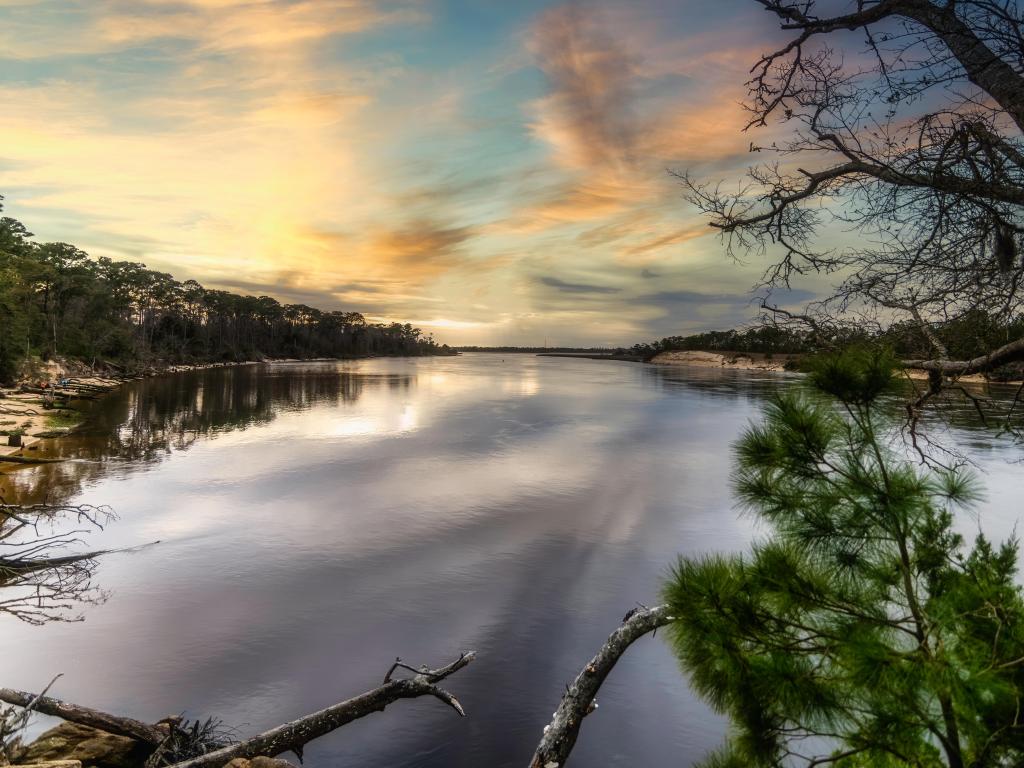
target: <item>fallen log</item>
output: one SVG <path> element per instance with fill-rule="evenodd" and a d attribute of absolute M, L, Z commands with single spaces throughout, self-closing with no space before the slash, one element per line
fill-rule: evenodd
<path fill-rule="evenodd" d="M 300 757 L 306 744 L 355 720 L 384 709 L 396 700 L 431 695 L 449 705 L 462 717 L 466 714 L 460 702 L 450 693 L 436 684 L 468 665 L 475 657 L 475 652 L 466 652 L 453 662 L 438 669 L 414 668 L 397 659 L 387 672 L 381 685 L 357 696 L 264 732 L 246 740 L 172 764 L 171 768 L 220 768 L 236 758 L 273 757 L 291 750 Z M 0 687 L 0 701 L 120 736 L 126 736 L 151 746 L 156 757 L 163 753 L 174 734 L 179 718 L 170 718 L 154 725 L 130 718 L 113 715 L 49 697 Z M 415 672 L 413 677 L 393 679 L 398 668 Z"/>
<path fill-rule="evenodd" d="M 98 550 L 90 552 L 51 558 L 0 558 L 0 587 L 10 578 L 49 569 L 60 568 L 95 559 L 101 556 L 112 553 L 118 550 Z"/>
<path fill-rule="evenodd" d="M 235 758 L 274 757 L 288 751 L 294 752 L 301 760 L 303 747 L 309 742 L 373 712 L 382 711 L 390 704 L 400 699 L 432 695 L 450 706 L 461 716 L 466 716 L 463 707 L 453 695 L 435 684 L 469 664 L 476 657 L 474 652 L 461 653 L 457 660 L 439 669 L 431 670 L 426 668 L 414 669 L 397 660 L 378 687 L 352 698 L 267 731 L 237 744 L 184 761 L 176 763 L 169 768 L 220 768 Z M 413 678 L 391 679 L 397 668 L 413 670 L 416 674 Z"/>
<path fill-rule="evenodd" d="M 120 385 L 114 382 L 99 384 L 88 382 L 84 382 L 76 378 L 68 379 L 70 389 L 71 388 L 101 393 L 111 391 Z"/>
<path fill-rule="evenodd" d="M 21 391 L 25 393 L 47 395 L 68 399 L 91 400 L 99 399 L 97 394 L 86 393 L 64 388 L 48 388 L 36 387 L 28 385 L 21 385 Z"/>
<path fill-rule="evenodd" d="M 44 464 L 59 463 L 65 461 L 65 459 L 59 458 L 48 458 L 8 455 L 0 455 L 0 462 L 6 462 L 24 464 Z"/>
<path fill-rule="evenodd" d="M 41 414 L 33 408 L 13 409 L 8 406 L 0 405 L 0 415 L 21 416 L 34 416 Z"/>
<path fill-rule="evenodd" d="M 653 608 L 642 607 L 631 611 L 624 617 L 622 625 L 613 632 L 598 652 L 582 670 L 568 687 L 549 725 L 545 726 L 542 738 L 530 763 L 530 768 L 557 768 L 564 766 L 577 740 L 583 719 L 597 708 L 596 696 L 600 687 L 619 659 L 632 643 L 641 637 L 672 621 L 673 617 L 668 615 L 668 605 L 663 605 Z"/>
<path fill-rule="evenodd" d="M 135 552 L 160 543 L 160 539 L 149 543 L 128 547 L 113 549 L 97 550 L 81 553 L 51 557 L 24 556 L 18 557 L 0 557 L 0 586 L 13 577 L 18 577 L 46 570 L 62 568 L 84 562 L 95 560 L 105 555 Z"/>
<path fill-rule="evenodd" d="M 101 730 L 115 735 L 129 737 L 154 746 L 158 745 L 168 736 L 168 730 L 155 725 L 151 725 L 135 719 L 117 716 L 57 699 L 6 688 L 0 688 L 0 701 L 20 707 L 26 708 L 30 707 L 37 712 Z"/>

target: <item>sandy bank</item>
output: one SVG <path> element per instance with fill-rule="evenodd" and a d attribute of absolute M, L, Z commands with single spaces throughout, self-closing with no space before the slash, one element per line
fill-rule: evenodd
<path fill-rule="evenodd" d="M 782 372 L 786 361 L 790 356 L 783 356 L 769 359 L 763 354 L 755 353 L 751 354 L 743 353 L 721 353 L 705 351 L 669 351 L 660 353 L 650 360 L 650 363 L 658 365 L 678 365 L 739 370 L 748 370 Z"/>
<path fill-rule="evenodd" d="M 660 353 L 650 360 L 651 364 L 689 366 L 744 370 L 779 372 L 785 371 L 785 363 L 791 359 L 797 359 L 799 355 L 778 355 L 769 360 L 764 354 L 730 353 L 720 353 L 704 351 L 670 351 Z M 956 378 L 956 383 L 976 385 L 999 384 L 1017 385 L 1024 383 L 1018 380 L 1010 381 L 991 381 L 982 374 L 971 374 Z M 915 381 L 928 379 L 928 371 L 906 368 L 896 374 Z"/>
<path fill-rule="evenodd" d="M 0 390 L 0 457 L 15 456 L 30 458 L 41 440 L 47 437 L 57 437 L 68 433 L 82 422 L 85 415 L 74 407 L 74 401 L 86 398 L 93 398 L 120 385 L 121 381 L 95 376 L 28 382 L 17 388 Z M 21 446 L 10 445 L 11 435 L 20 436 Z M 0 462 L 0 468 L 10 462 Z"/>
<path fill-rule="evenodd" d="M 990 381 L 982 374 L 970 374 L 958 377 L 955 381 L 965 384 L 987 384 L 991 383 L 1012 384 L 1020 384 L 1020 380 L 994 381 Z M 908 378 L 915 380 L 927 380 L 929 374 L 925 370 L 905 368 L 901 373 Z"/>
<path fill-rule="evenodd" d="M 22 378 L 18 385 L 10 388 L 0 388 L 0 471 L 14 469 L 22 464 L 34 462 L 41 440 L 48 438 L 57 438 L 68 435 L 84 421 L 85 414 L 76 407 L 76 401 L 93 399 L 130 381 L 167 374 L 207 369 L 259 364 L 255 361 L 182 364 L 147 368 L 137 374 L 112 376 L 75 375 L 75 370 L 83 367 L 77 363 L 52 361 L 45 363 L 36 363 Z M 20 436 L 21 446 L 9 445 L 11 433 Z M 14 457 L 17 461 L 3 460 L 4 457 Z"/>

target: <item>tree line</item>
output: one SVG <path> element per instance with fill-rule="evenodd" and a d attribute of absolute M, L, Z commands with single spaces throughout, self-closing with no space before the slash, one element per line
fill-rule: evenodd
<path fill-rule="evenodd" d="M 966 360 L 982 356 L 997 348 L 1024 339 L 1024 318 L 1019 314 L 1002 315 L 975 308 L 947 320 L 927 324 L 927 335 L 918 321 L 898 320 L 887 326 L 872 327 L 865 324 L 832 324 L 826 327 L 819 323 L 814 327 L 805 324 L 781 325 L 771 322 L 747 328 L 665 337 L 659 340 L 635 344 L 626 352 L 647 360 L 664 351 L 701 351 L 795 355 L 812 354 L 843 347 L 872 344 L 887 348 L 901 359 L 922 359 L 930 356 L 936 343 L 944 349 L 948 359 Z M 991 379 L 1019 379 L 1024 369 L 1020 362 L 1008 362 L 986 372 Z"/>
<path fill-rule="evenodd" d="M 157 364 L 250 360 L 265 357 L 338 357 L 380 355 L 417 355 L 445 353 L 449 350 L 408 323 L 374 324 L 357 312 L 323 310 L 301 304 L 283 304 L 269 296 L 250 296 L 206 288 L 194 280 L 179 281 L 169 274 L 152 270 L 140 263 L 92 257 L 68 243 L 37 243 L 21 221 L 0 216 L 0 382 L 13 380 L 22 361 L 37 354 L 45 359 L 62 354 L 92 363 L 134 368 Z"/>

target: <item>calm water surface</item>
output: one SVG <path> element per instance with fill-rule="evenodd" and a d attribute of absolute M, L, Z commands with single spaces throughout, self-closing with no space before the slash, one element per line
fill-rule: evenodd
<path fill-rule="evenodd" d="M 215 714 L 249 734 L 376 686 L 394 657 L 436 667 L 473 648 L 480 658 L 447 681 L 470 715 L 464 720 L 433 699 L 403 702 L 308 745 L 307 766 L 525 766 L 568 681 L 636 602 L 657 602 L 660 581 L 678 553 L 743 550 L 757 533 L 735 510 L 729 488 L 729 447 L 774 391 L 799 384 L 789 376 L 645 366 L 617 362 L 474 354 L 456 358 L 376 360 L 219 369 L 135 383 L 93 405 L 89 434 L 52 448 L 72 461 L 0 474 L 0 492 L 23 502 L 47 498 L 113 506 L 121 518 L 88 540 L 90 548 L 162 543 L 102 560 L 96 577 L 110 599 L 84 609 L 84 623 L 30 627 L 0 616 L 1 685 L 36 690 L 61 671 L 56 696 L 149 720 L 185 710 L 192 716 Z M 640 640 L 609 677 L 573 755 L 576 766 L 678 766 L 693 763 L 721 740 L 725 724 L 690 693 L 661 636 Z M 1018 521 L 1017 448 L 980 433 L 964 433 L 991 493 L 979 516 L 962 519 L 963 530 L 1009 535 Z"/>

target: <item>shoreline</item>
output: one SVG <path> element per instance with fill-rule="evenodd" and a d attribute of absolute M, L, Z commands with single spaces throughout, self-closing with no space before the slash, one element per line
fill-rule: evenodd
<path fill-rule="evenodd" d="M 50 462 L 36 454 L 43 440 L 72 436 L 85 420 L 86 413 L 70 406 L 74 400 L 96 399 L 130 382 L 166 375 L 219 368 L 369 359 L 377 356 L 348 358 L 278 358 L 232 362 L 176 364 L 159 367 L 150 366 L 134 373 L 70 375 L 64 367 L 84 369 L 72 361 L 45 363 L 43 369 L 24 377 L 14 388 L 0 389 L 0 471 Z M 646 363 L 653 365 L 687 367 L 768 373 L 801 373 L 785 366 L 801 356 L 792 354 L 769 356 L 763 353 L 737 353 L 685 350 L 660 352 Z M 645 362 L 636 356 L 554 352 L 534 354 L 545 357 Z M 1021 385 L 1020 381 L 990 381 L 981 374 L 973 374 L 956 379 L 961 384 L 984 385 L 994 384 Z M 927 372 L 915 369 L 903 369 L 900 375 L 915 381 L 928 379 Z M 20 445 L 9 445 L 9 435 L 12 431 L 21 437 Z"/>
<path fill-rule="evenodd" d="M 793 354 L 781 354 L 770 359 L 763 353 L 722 353 L 706 351 L 668 351 L 659 353 L 648 361 L 648 364 L 670 366 L 712 368 L 778 373 L 803 374 L 797 370 L 786 370 L 786 363 L 792 360 L 797 360 L 802 356 Z M 992 381 L 980 373 L 966 375 L 956 378 L 956 383 L 975 385 L 1022 385 L 1024 381 L 1018 380 Z M 929 372 L 920 369 L 903 368 L 898 371 L 898 375 L 914 381 L 927 381 Z"/>
<path fill-rule="evenodd" d="M 532 353 L 539 357 L 553 357 L 583 359 L 606 360 L 611 360 L 631 362 L 643 362 L 643 358 L 635 355 L 602 354 L 596 353 L 550 352 Z"/>
<path fill-rule="evenodd" d="M 94 400 L 130 382 L 166 375 L 200 370 L 261 364 L 262 361 L 251 361 L 181 364 L 157 368 L 149 367 L 132 374 L 71 374 L 68 369 L 81 366 L 71 361 L 62 362 L 54 361 L 22 377 L 12 388 L 0 388 L 0 471 L 26 465 L 49 463 L 53 461 L 32 455 L 44 440 L 71 436 L 84 422 L 86 413 L 71 406 L 73 401 Z M 20 436 L 20 445 L 10 445 L 10 433 Z"/>
<path fill-rule="evenodd" d="M 76 360 L 58 360 L 37 364 L 12 387 L 0 387 L 0 472 L 27 465 L 37 465 L 56 461 L 35 455 L 43 440 L 72 436 L 85 420 L 85 413 L 69 406 L 74 400 L 92 400 L 134 381 L 174 374 L 213 369 L 263 365 L 335 362 L 404 356 L 366 355 L 352 357 L 274 358 L 226 362 L 182 363 L 163 366 L 148 366 L 132 372 L 116 373 L 109 370 L 117 366 L 108 365 L 103 375 L 95 373 Z M 21 445 L 8 445 L 11 431 L 21 436 Z M 46 407 L 46 399 L 51 399 L 52 407 Z"/>
<path fill-rule="evenodd" d="M 281 363 L 332 362 L 342 358 L 278 358 L 232 362 L 182 363 L 158 367 L 149 366 L 132 373 L 72 374 L 69 370 L 85 368 L 74 361 L 55 361 L 46 363 L 22 377 L 14 386 L 0 389 L 0 472 L 28 465 L 37 465 L 56 461 L 35 455 L 43 440 L 72 436 L 85 420 L 86 413 L 71 406 L 74 401 L 93 400 L 126 384 L 143 379 L 210 369 Z M 20 436 L 20 445 L 9 445 L 11 432 Z"/>
<path fill-rule="evenodd" d="M 63 377 L 64 385 L 40 387 L 24 383 L 13 389 L 0 389 L 0 470 L 23 464 L 38 464 L 46 461 L 25 453 L 37 450 L 43 439 L 65 437 L 82 424 L 85 414 L 70 405 L 75 400 L 94 399 L 121 386 L 125 381 L 101 376 Z M 12 434 L 20 444 L 11 446 Z"/>
<path fill-rule="evenodd" d="M 795 371 L 786 371 L 785 366 L 786 362 L 797 357 L 796 355 L 780 355 L 781 361 L 774 358 L 769 358 L 762 353 L 723 353 L 707 351 L 676 350 L 672 351 L 660 352 L 647 362 L 653 365 L 672 365 L 709 368 L 720 368 L 728 370 L 741 370 L 784 373 L 791 373 Z"/>

